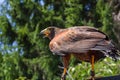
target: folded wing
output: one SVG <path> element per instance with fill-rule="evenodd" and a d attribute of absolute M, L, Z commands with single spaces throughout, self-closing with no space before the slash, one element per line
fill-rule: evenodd
<path fill-rule="evenodd" d="M 86 27 L 73 27 L 65 30 L 61 33 L 60 33 L 56 36 L 55 37 L 51 42 L 56 43 L 53 45 L 56 49 L 58 53 L 58 49 L 60 53 L 80 53 L 85 52 L 96 46 L 96 44 L 108 38 L 107 37 L 104 33 L 103 33 L 94 28 Z"/>

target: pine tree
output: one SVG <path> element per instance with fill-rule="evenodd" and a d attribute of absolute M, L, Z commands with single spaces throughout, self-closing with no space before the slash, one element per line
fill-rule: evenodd
<path fill-rule="evenodd" d="M 112 29 L 112 18 L 111 14 L 112 10 L 109 6 L 109 2 L 104 0 L 87 0 L 89 1 L 83 0 L 17 0 L 19 1 L 13 0 L 6 0 L 2 6 L 1 8 L 0 19 L 0 49 L 1 53 L 0 54 L 0 66 L 1 64 L 0 71 L 0 79 L 3 80 L 15 80 L 13 79 L 24 80 L 28 79 L 35 80 L 60 80 L 60 77 L 62 73 L 62 69 L 59 69 L 58 66 L 63 66 L 61 62 L 61 60 L 59 56 L 54 55 L 50 52 L 48 47 L 49 43 L 49 40 L 38 36 L 39 32 L 43 29 L 49 26 L 56 26 L 61 28 L 65 28 L 73 26 L 79 26 L 84 25 L 93 26 L 97 28 L 99 28 L 114 39 L 116 38 L 113 34 Z M 88 76 L 89 75 L 85 73 L 90 70 L 86 69 L 81 72 L 81 76 L 76 72 L 71 73 L 74 77 L 76 80 L 79 79 L 84 76 Z M 80 69 L 81 68 L 83 69 L 88 67 L 86 63 L 81 64 L 85 66 L 86 67 L 75 66 L 76 71 Z M 77 61 L 72 60 L 72 61 L 70 65 L 74 66 L 74 64 L 77 64 Z M 70 68 L 69 70 L 73 69 L 74 68 Z M 67 75 L 68 79 L 69 80 L 69 75 L 68 77 Z"/>

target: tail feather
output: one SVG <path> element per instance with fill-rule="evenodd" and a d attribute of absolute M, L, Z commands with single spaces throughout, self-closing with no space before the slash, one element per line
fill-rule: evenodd
<path fill-rule="evenodd" d="M 118 49 L 114 46 L 112 42 L 109 44 L 110 48 L 109 47 L 110 52 L 108 52 L 108 55 L 114 59 L 115 60 L 116 60 L 120 59 L 120 53 Z"/>
<path fill-rule="evenodd" d="M 117 53 L 120 53 L 116 50 L 113 50 L 107 54 L 115 60 L 115 61 L 120 59 L 120 54 Z"/>
<path fill-rule="evenodd" d="M 120 59 L 120 52 L 115 46 L 112 42 L 113 41 L 110 41 L 106 44 L 108 45 L 101 43 L 100 42 L 97 46 L 96 44 L 96 47 L 95 47 L 90 50 L 98 50 L 104 53 L 105 55 L 110 57 L 114 59 L 115 60 L 116 60 Z"/>

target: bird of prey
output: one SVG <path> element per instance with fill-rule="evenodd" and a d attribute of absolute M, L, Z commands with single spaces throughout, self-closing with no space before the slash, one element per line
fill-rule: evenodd
<path fill-rule="evenodd" d="M 87 26 L 76 26 L 64 29 L 62 29 L 55 27 L 51 26 L 41 31 L 40 33 L 44 35 L 44 37 L 48 37 L 50 40 L 49 47 L 51 51 L 52 52 L 57 55 L 60 55 L 62 57 L 64 66 L 64 70 L 62 75 L 61 80 L 65 80 L 65 76 L 67 71 L 69 62 L 71 55 L 71 54 L 75 57 L 82 61 L 89 62 L 91 63 L 91 79 L 94 80 L 95 73 L 94 70 L 94 63 L 99 60 L 105 58 L 107 56 L 111 57 L 116 60 L 120 55 L 118 54 L 116 49 L 112 42 L 111 41 L 106 34 L 105 34 L 99 30 L 95 28 Z"/>

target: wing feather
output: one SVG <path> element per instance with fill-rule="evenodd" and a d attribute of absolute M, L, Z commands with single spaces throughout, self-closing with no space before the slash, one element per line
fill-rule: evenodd
<path fill-rule="evenodd" d="M 81 53 L 86 52 L 92 48 L 93 48 L 97 45 L 96 44 L 105 39 L 106 39 L 107 36 L 105 34 L 94 28 L 86 27 L 71 27 L 73 28 L 63 29 L 65 30 L 61 32 L 63 33 L 56 34 L 56 35 L 52 41 L 51 39 L 50 45 L 54 46 L 54 48 L 50 47 L 51 51 L 58 54 L 63 53 Z"/>

